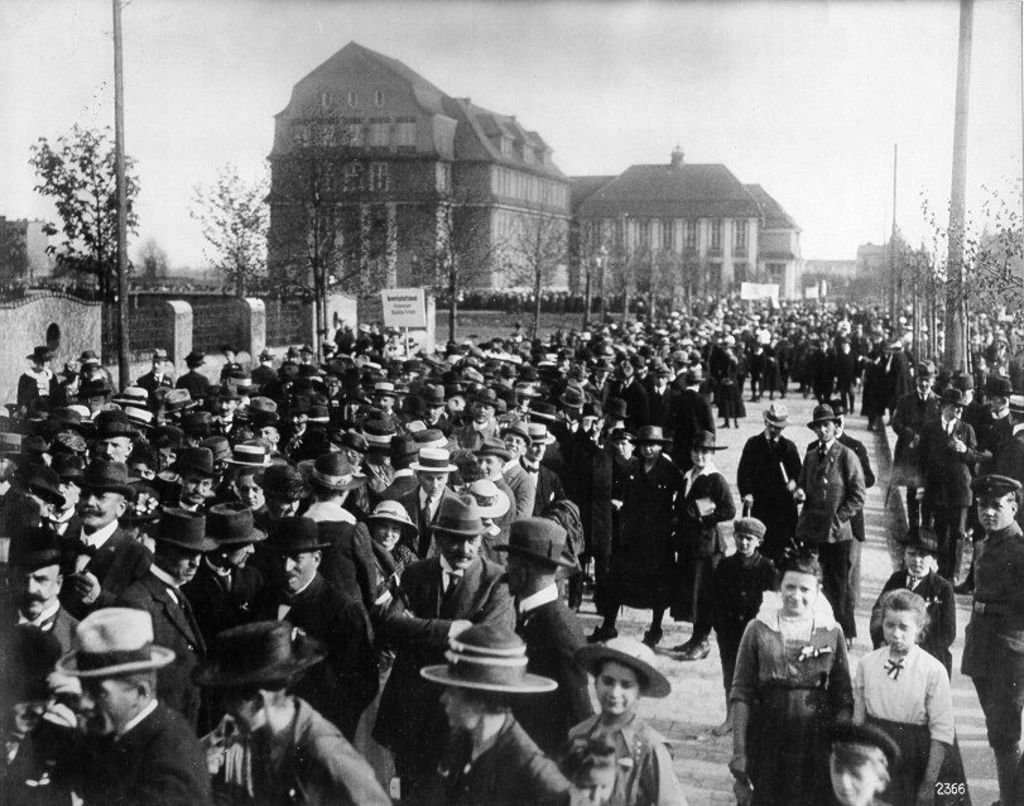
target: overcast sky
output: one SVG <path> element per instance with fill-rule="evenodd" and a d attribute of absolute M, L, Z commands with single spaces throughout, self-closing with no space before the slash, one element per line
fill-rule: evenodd
<path fill-rule="evenodd" d="M 954 0 L 790 3 L 508 2 L 288 2 L 281 0 L 129 0 L 124 9 L 127 150 L 138 162 L 140 233 L 135 245 L 152 236 L 168 251 L 173 267 L 204 264 L 202 236 L 189 214 L 193 186 L 213 180 L 219 166 L 233 162 L 247 177 L 261 174 L 272 142 L 273 115 L 285 107 L 293 84 L 351 40 L 400 60 L 450 95 L 464 97 L 496 112 L 513 115 L 551 144 L 556 164 L 568 175 L 619 173 L 631 164 L 667 162 L 676 143 L 694 163 L 724 163 L 743 183 L 760 183 L 800 224 L 805 258 L 854 258 L 858 243 L 883 240 L 891 214 L 893 143 L 899 143 L 898 219 L 900 227 L 915 243 L 928 234 L 919 208 L 922 195 L 943 212 L 949 196 L 959 7 Z M 55 137 L 75 124 L 113 125 L 111 0 L 1 0 L 0 13 L 0 215 L 52 219 L 52 210 L 34 192 L 29 147 L 39 136 Z M 1021 3 L 1017 0 L 979 0 L 975 3 L 968 174 L 970 207 L 980 210 L 984 186 L 1008 188 L 1021 176 Z"/>

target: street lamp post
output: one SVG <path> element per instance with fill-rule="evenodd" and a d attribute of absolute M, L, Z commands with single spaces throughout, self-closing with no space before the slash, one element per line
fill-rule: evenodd
<path fill-rule="evenodd" d="M 605 269 L 607 261 L 607 255 L 608 251 L 606 246 L 603 243 L 598 250 L 595 261 L 599 274 L 599 284 L 598 288 L 599 292 L 600 308 L 601 318 L 603 323 L 605 312 Z"/>

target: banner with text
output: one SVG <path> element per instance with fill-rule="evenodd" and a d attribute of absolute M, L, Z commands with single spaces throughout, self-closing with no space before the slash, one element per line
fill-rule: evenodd
<path fill-rule="evenodd" d="M 741 300 L 769 300 L 777 302 L 780 288 L 778 284 L 743 282 L 741 285 Z"/>

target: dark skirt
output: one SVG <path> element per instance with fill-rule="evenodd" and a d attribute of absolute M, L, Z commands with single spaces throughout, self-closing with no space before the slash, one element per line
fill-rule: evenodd
<path fill-rule="evenodd" d="M 753 805 L 758 806 L 817 806 L 830 802 L 832 789 L 829 775 L 827 729 L 832 719 L 827 690 L 776 686 L 760 688 L 758 701 L 752 706 L 748 730 L 748 773 L 753 784 Z"/>
<path fill-rule="evenodd" d="M 724 419 L 736 419 L 745 417 L 746 413 L 742 395 L 742 388 L 733 379 L 723 379 L 718 386 L 716 393 L 716 401 L 718 405 L 718 415 Z"/>
<path fill-rule="evenodd" d="M 897 770 L 890 770 L 891 780 L 889 786 L 879 797 L 881 801 L 897 806 L 916 803 L 916 793 L 926 771 L 931 742 L 929 726 L 896 722 L 869 716 L 867 722 L 885 731 L 896 743 L 900 749 L 901 761 Z M 958 743 L 954 736 L 954 744 L 947 748 L 937 783 L 953 785 L 943 790 L 943 794 L 935 794 L 935 806 L 970 806 L 971 801 Z M 962 794 L 958 793 L 961 783 L 963 788 Z M 946 794 L 951 791 L 958 794 Z"/>

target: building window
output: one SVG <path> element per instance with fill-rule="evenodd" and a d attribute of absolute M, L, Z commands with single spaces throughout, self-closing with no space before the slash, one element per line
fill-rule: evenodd
<path fill-rule="evenodd" d="M 416 124 L 415 120 L 410 121 L 406 120 L 399 120 L 396 126 L 396 132 L 395 145 L 401 147 L 414 147 L 416 144 Z"/>
<path fill-rule="evenodd" d="M 625 239 L 625 222 L 623 218 L 619 218 L 615 220 L 614 231 L 614 243 L 617 248 L 623 248 Z"/>
<path fill-rule="evenodd" d="M 387 191 L 389 188 L 389 178 L 388 163 L 371 163 L 370 168 L 370 191 Z"/>
<path fill-rule="evenodd" d="M 346 144 L 353 147 L 362 147 L 364 144 L 364 131 L 363 126 L 359 123 L 347 123 L 345 126 L 345 136 Z"/>
<path fill-rule="evenodd" d="M 735 251 L 745 253 L 747 249 L 748 222 L 745 220 L 738 220 L 734 222 L 735 232 Z"/>
<path fill-rule="evenodd" d="M 689 251 L 697 251 L 697 222 L 694 220 L 684 220 L 685 242 L 685 248 Z"/>
<path fill-rule="evenodd" d="M 450 163 L 440 162 L 436 164 L 436 180 L 438 192 L 445 193 L 450 192 L 451 188 L 451 182 L 452 168 Z"/>
<path fill-rule="evenodd" d="M 674 247 L 674 222 L 670 219 L 663 219 L 661 222 L 661 242 L 662 248 L 671 251 Z"/>
<path fill-rule="evenodd" d="M 347 100 L 348 106 L 353 107 L 357 106 L 359 102 L 358 93 L 354 91 L 349 91 L 347 95 Z"/>
<path fill-rule="evenodd" d="M 292 139 L 295 144 L 301 146 L 305 146 L 309 145 L 310 135 L 310 129 L 308 124 L 304 123 L 294 123 L 292 126 Z"/>
<path fill-rule="evenodd" d="M 325 89 L 320 92 L 320 104 L 323 109 L 328 109 L 332 106 L 333 102 L 332 94 L 329 90 Z"/>
<path fill-rule="evenodd" d="M 511 138 L 505 137 L 500 137 L 500 152 L 502 157 L 511 159 L 513 155 L 513 144 Z"/>
<path fill-rule="evenodd" d="M 357 191 L 362 189 L 362 177 L 363 173 L 361 164 L 357 162 L 350 162 L 345 164 L 343 174 L 343 190 L 349 192 Z"/>
<path fill-rule="evenodd" d="M 380 90 L 376 90 L 374 96 L 375 102 L 375 106 L 380 107 L 384 106 L 385 97 L 384 92 Z"/>
<path fill-rule="evenodd" d="M 722 223 L 721 219 L 713 219 L 711 222 L 710 249 L 714 250 L 721 250 L 722 246 Z"/>
<path fill-rule="evenodd" d="M 379 120 L 371 120 L 369 128 L 369 136 L 367 145 L 370 147 L 387 147 L 390 143 L 390 122 Z"/>
<path fill-rule="evenodd" d="M 638 246 L 642 249 L 652 246 L 651 241 L 651 223 L 650 219 L 641 219 L 639 222 L 639 242 Z"/>

